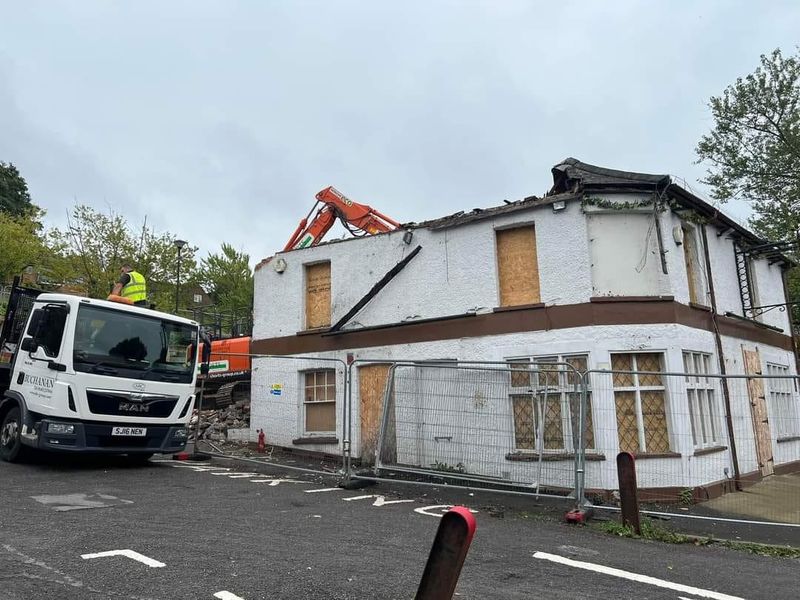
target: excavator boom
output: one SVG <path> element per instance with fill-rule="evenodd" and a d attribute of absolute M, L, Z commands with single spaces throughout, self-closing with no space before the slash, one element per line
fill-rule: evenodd
<path fill-rule="evenodd" d="M 307 217 L 302 220 L 284 248 L 285 251 L 317 245 L 334 224 L 337 218 L 341 220 L 346 229 L 357 236 L 374 234 L 391 231 L 400 227 L 399 223 L 367 205 L 360 204 L 352 201 L 332 187 L 327 187 L 316 194 L 316 203 Z M 320 203 L 322 205 L 309 223 L 309 218 Z"/>

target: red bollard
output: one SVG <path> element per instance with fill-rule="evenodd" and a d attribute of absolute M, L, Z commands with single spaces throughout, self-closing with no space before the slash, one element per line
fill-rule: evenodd
<path fill-rule="evenodd" d="M 443 516 L 438 530 L 416 595 L 414 600 L 450 600 L 453 596 L 460 573 L 476 528 L 476 520 L 466 507 L 454 507 Z"/>
<path fill-rule="evenodd" d="M 259 453 L 265 453 L 265 434 L 263 430 L 264 429 L 259 429 L 258 438 L 258 444 L 257 449 Z"/>

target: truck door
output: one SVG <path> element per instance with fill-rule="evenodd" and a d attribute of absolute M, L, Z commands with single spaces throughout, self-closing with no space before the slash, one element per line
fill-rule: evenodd
<path fill-rule="evenodd" d="M 54 397 L 59 394 L 57 388 L 59 376 L 67 369 L 63 359 L 64 349 L 63 339 L 69 309 L 68 305 L 55 303 L 35 308 L 31 316 L 16 359 L 12 384 L 15 389 L 21 392 L 29 408 L 52 408 L 54 404 Z"/>

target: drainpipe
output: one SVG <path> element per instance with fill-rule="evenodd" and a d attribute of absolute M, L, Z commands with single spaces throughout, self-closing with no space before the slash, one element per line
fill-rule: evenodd
<path fill-rule="evenodd" d="M 717 322 L 717 306 L 706 230 L 706 226 L 704 225 L 699 228 L 701 230 L 705 262 L 711 302 L 711 315 L 717 352 L 722 390 L 726 413 L 726 424 L 732 456 L 735 489 L 741 492 L 740 472 L 734 432 L 728 383 L 722 342 Z"/>

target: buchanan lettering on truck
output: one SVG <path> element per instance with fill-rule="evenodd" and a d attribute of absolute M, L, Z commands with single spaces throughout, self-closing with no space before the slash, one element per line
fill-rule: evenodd
<path fill-rule="evenodd" d="M 126 454 L 135 461 L 145 461 L 154 453 L 176 452 L 185 448 L 188 422 L 193 408 L 199 331 L 197 323 L 175 316 L 125 304 L 60 294 L 41 293 L 14 285 L 0 339 L 0 459 L 11 462 L 18 460 L 28 448 L 65 452 L 89 452 Z"/>

